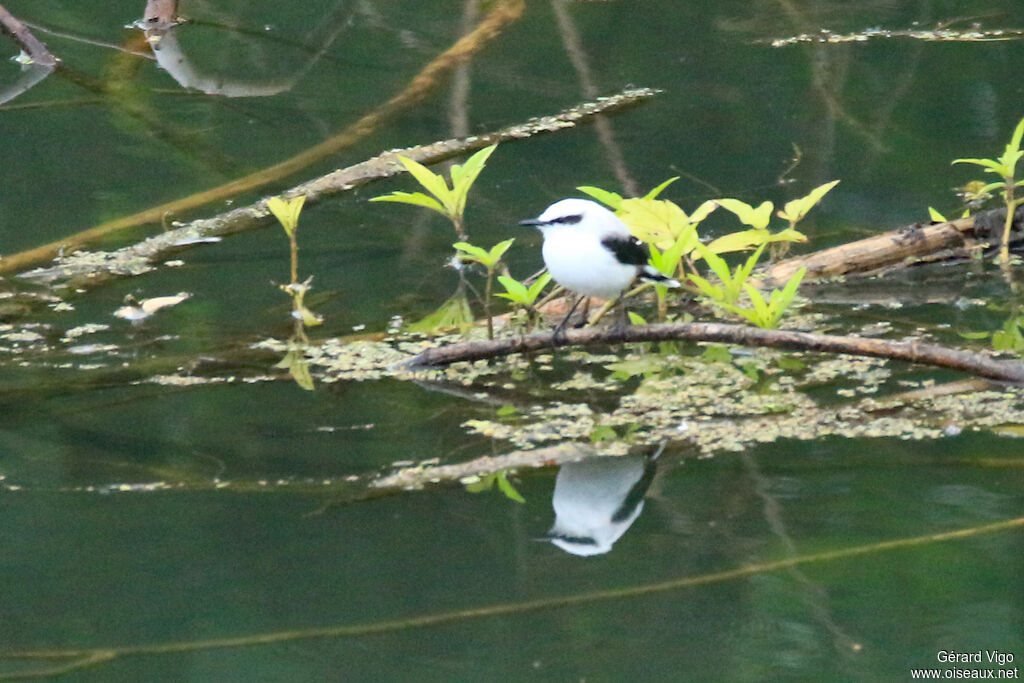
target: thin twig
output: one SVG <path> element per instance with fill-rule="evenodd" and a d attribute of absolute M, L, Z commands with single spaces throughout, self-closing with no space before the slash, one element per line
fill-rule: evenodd
<path fill-rule="evenodd" d="M 615 328 L 588 328 L 565 331 L 556 335 L 548 332 L 486 341 L 460 343 L 425 351 L 408 362 L 409 368 L 423 368 L 447 365 L 455 362 L 483 360 L 511 354 L 567 346 L 581 346 L 641 342 L 684 341 L 726 343 L 793 350 L 838 353 L 885 358 L 951 369 L 991 379 L 1012 382 L 1024 382 L 1024 364 L 1013 362 L 1002 362 L 985 355 L 920 342 L 903 342 L 782 330 L 773 330 L 726 323 L 676 323 Z"/>

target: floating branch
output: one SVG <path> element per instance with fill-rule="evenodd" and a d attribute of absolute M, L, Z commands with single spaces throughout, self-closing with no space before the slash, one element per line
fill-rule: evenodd
<path fill-rule="evenodd" d="M 478 150 L 493 144 L 571 128 L 593 119 L 596 115 L 609 113 L 645 101 L 661 91 L 653 89 L 641 88 L 626 90 L 611 96 L 584 103 L 554 115 L 531 119 L 523 123 L 478 136 L 440 141 L 432 144 L 389 151 L 368 160 L 298 185 L 282 193 L 285 198 L 303 195 L 307 197 L 307 203 L 314 203 L 322 197 L 350 190 L 356 187 L 405 172 L 397 157 L 403 156 L 427 165 Z M 114 275 L 133 275 L 152 269 L 151 262 L 168 253 L 199 243 L 214 241 L 221 236 L 259 226 L 269 221 L 270 217 L 265 201 L 261 201 L 206 219 L 200 219 L 112 252 L 84 252 L 60 258 L 55 266 L 30 271 L 22 276 L 39 282 L 52 283 L 73 278 L 80 279 Z M 22 255 L 14 255 L 0 260 L 0 273 L 10 268 L 11 261 Z"/>
<path fill-rule="evenodd" d="M 410 369 L 442 366 L 461 361 L 476 361 L 522 352 L 549 350 L 556 347 L 645 342 L 683 341 L 725 343 L 806 351 L 837 353 L 885 358 L 951 369 L 991 379 L 1014 382 L 1024 382 L 1024 364 L 998 361 L 988 356 L 920 342 L 898 342 L 875 339 L 781 330 L 772 330 L 733 324 L 699 322 L 634 326 L 622 328 L 605 327 L 570 330 L 560 334 L 542 333 L 485 341 L 459 343 L 426 350 L 406 363 Z"/>
<path fill-rule="evenodd" d="M 773 47 L 782 47 L 800 43 L 832 43 L 865 42 L 872 39 L 908 38 L 928 42 L 981 42 L 1019 40 L 1024 36 L 1024 30 L 1016 29 L 984 29 L 973 27 L 967 30 L 940 28 L 928 30 L 903 30 L 872 28 L 855 33 L 841 34 L 825 29 L 812 33 L 805 33 L 785 38 L 755 41 L 769 44 Z"/>

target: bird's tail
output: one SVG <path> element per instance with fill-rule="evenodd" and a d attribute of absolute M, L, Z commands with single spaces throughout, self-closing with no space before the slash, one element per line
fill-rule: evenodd
<path fill-rule="evenodd" d="M 671 288 L 676 288 L 681 286 L 680 282 L 666 276 L 650 265 L 645 265 L 640 269 L 639 278 L 644 281 L 650 282 Z"/>

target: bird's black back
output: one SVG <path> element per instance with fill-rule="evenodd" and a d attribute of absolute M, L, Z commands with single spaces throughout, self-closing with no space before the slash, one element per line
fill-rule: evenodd
<path fill-rule="evenodd" d="M 642 242 L 634 237 L 625 237 L 617 235 L 612 235 L 606 237 L 601 240 L 601 244 L 612 252 L 618 261 L 624 264 L 640 266 L 647 264 L 649 256 L 649 252 L 644 246 Z"/>

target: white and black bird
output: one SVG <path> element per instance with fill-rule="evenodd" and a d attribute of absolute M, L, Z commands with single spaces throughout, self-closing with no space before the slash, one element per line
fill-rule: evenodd
<path fill-rule="evenodd" d="M 534 226 L 540 229 L 544 238 L 542 253 L 543 259 L 553 279 L 559 284 L 580 296 L 570 312 L 570 316 L 583 298 L 591 296 L 611 300 L 617 298 L 637 278 L 672 287 L 679 287 L 679 282 L 664 275 L 648 264 L 649 252 L 642 242 L 632 235 L 625 224 L 610 210 L 591 200 L 568 198 L 550 205 L 538 218 L 521 221 L 520 224 Z M 569 316 L 558 327 L 563 327 Z"/>
<path fill-rule="evenodd" d="M 609 552 L 614 544 L 638 518 L 643 509 L 644 496 L 652 481 L 656 470 L 656 455 L 652 457 L 628 456 L 600 456 L 562 465 L 557 475 L 552 501 L 555 517 L 553 525 L 545 538 L 566 552 L 580 556 L 593 556 Z"/>

